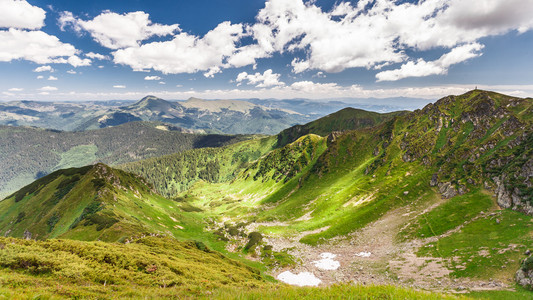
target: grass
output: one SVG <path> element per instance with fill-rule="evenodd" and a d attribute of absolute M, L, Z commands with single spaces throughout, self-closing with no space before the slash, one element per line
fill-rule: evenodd
<path fill-rule="evenodd" d="M 505 300 L 528 299 L 533 299 L 533 291 L 526 290 L 518 285 L 515 287 L 516 291 L 482 291 L 470 292 L 467 296 L 476 299 L 484 299 Z"/>
<path fill-rule="evenodd" d="M 420 250 L 418 254 L 422 256 L 432 256 L 450 259 L 450 266 L 453 271 L 452 275 L 458 277 L 467 277 L 483 279 L 495 278 L 507 282 L 511 282 L 515 272 L 519 269 L 521 261 L 524 257 L 523 252 L 533 246 L 533 218 L 514 211 L 504 210 L 494 215 L 487 213 L 478 219 L 466 225 L 459 231 L 441 239 Z"/>
<path fill-rule="evenodd" d="M 470 220 L 476 216 L 482 211 L 486 212 L 495 206 L 494 201 L 490 195 L 479 188 L 469 193 L 451 198 L 431 211 L 417 217 L 401 234 L 404 239 L 437 236 L 457 227 L 465 222 Z"/>

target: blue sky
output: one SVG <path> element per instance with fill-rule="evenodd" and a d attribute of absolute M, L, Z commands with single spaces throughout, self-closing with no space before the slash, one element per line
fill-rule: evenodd
<path fill-rule="evenodd" d="M 81 100 L 138 99 L 150 93 L 166 99 L 186 99 L 192 96 L 211 99 L 224 98 L 351 98 L 404 96 L 436 99 L 446 95 L 462 93 L 475 87 L 494 90 L 518 96 L 533 96 L 533 0 L 479 0 L 475 1 L 445 0 L 409 1 L 368 0 L 354 1 L 255 0 L 137 1 L 52 1 L 0 0 L 0 100 Z"/>

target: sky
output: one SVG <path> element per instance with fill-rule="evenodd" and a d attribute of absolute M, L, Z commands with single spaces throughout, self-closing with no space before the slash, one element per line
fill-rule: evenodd
<path fill-rule="evenodd" d="M 82 1 L 0 0 L 0 101 L 21 100 L 137 100 L 148 94 L 171 100 L 195 97 L 210 99 L 249 98 L 306 98 L 315 99 L 409 97 L 436 99 L 452 94 L 460 94 L 475 88 L 492 90 L 521 97 L 533 97 L 533 0 L 425 0 L 416 1 L 364 0 L 354 1 L 332 0 L 150 0 L 102 0 Z"/>

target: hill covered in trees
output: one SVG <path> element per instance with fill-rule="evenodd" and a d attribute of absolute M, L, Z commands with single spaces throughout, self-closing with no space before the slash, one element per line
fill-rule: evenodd
<path fill-rule="evenodd" d="M 62 168 L 79 167 L 97 162 L 102 162 L 113 165 L 182 151 L 195 148 L 210 147 L 216 147 L 251 138 L 246 136 L 210 135 L 189 133 L 181 128 L 160 123 L 138 122 L 133 122 L 114 127 L 80 132 L 69 132 L 28 127 L 0 126 L 0 162 L 2 166 L 0 170 L 0 198 L 45 175 Z"/>

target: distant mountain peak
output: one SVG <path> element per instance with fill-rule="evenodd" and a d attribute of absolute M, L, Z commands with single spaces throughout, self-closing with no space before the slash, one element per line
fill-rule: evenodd
<path fill-rule="evenodd" d="M 129 109 L 143 109 L 158 110 L 162 110 L 162 111 L 170 109 L 172 107 L 172 103 L 163 99 L 150 95 L 143 97 L 140 101 L 139 101 L 127 107 Z"/>
<path fill-rule="evenodd" d="M 162 99 L 152 95 L 148 95 L 144 97 L 138 102 L 144 102 L 152 100 L 164 100 Z"/>

